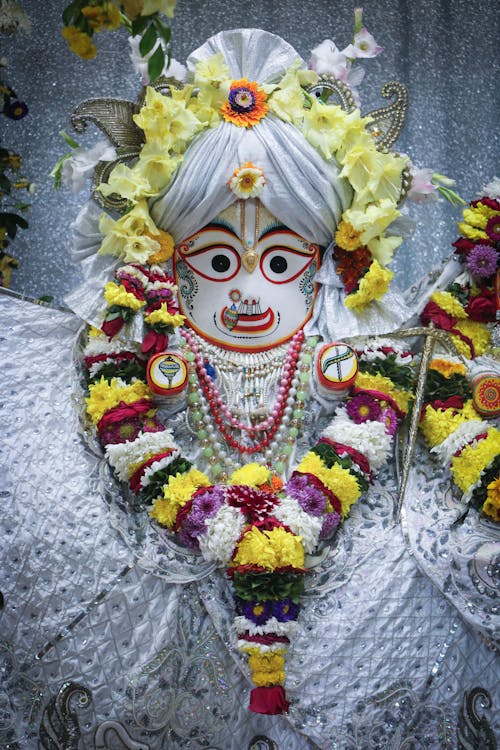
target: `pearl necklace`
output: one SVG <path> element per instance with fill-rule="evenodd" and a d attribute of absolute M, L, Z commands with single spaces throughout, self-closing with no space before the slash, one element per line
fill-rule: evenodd
<path fill-rule="evenodd" d="M 246 456 L 256 460 L 256 454 L 261 454 L 264 463 L 277 472 L 285 475 L 301 425 L 310 375 L 310 368 L 316 340 L 306 340 L 302 330 L 294 335 L 289 345 L 282 345 L 273 350 L 255 353 L 228 352 L 206 342 L 189 330 L 184 329 L 185 353 L 190 368 L 188 401 L 190 421 L 200 441 L 202 456 L 207 460 L 209 472 L 220 481 Z M 215 374 L 221 381 L 231 406 L 227 404 L 214 382 Z M 266 405 L 273 385 L 278 394 L 272 409 Z M 249 409 L 245 402 L 249 395 L 260 398 L 258 409 L 253 403 Z M 245 385 L 248 381 L 252 384 L 254 393 L 247 394 Z M 236 403 L 243 398 L 243 409 Z M 267 378 L 266 388 L 261 387 Z M 246 421 L 239 418 L 242 413 Z"/>

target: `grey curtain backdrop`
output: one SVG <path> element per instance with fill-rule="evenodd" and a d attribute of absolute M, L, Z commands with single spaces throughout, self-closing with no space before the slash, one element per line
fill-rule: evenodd
<path fill-rule="evenodd" d="M 497 4 L 488 1 L 448 0 L 376 0 L 364 4 L 364 23 L 385 51 L 380 57 L 364 62 L 366 74 L 361 89 L 363 113 L 386 103 L 378 94 L 385 80 L 398 79 L 410 88 L 411 106 L 405 130 L 397 146 L 419 166 L 428 166 L 457 179 L 457 189 L 466 200 L 476 197 L 482 186 L 498 172 L 498 62 L 499 15 Z M 25 174 L 37 185 L 29 215 L 30 226 L 10 248 L 19 261 L 19 269 L 13 274 L 12 289 L 32 297 L 51 295 L 57 303 L 78 283 L 81 274 L 69 257 L 70 224 L 87 195 L 53 190 L 49 172 L 59 156 L 68 150 L 58 133 L 62 128 L 70 131 L 69 116 L 75 105 L 87 98 L 101 96 L 136 99 L 141 86 L 129 60 L 129 47 L 125 31 L 98 34 L 98 58 L 84 62 L 69 52 L 60 32 L 63 1 L 24 0 L 21 4 L 34 25 L 31 35 L 0 36 L 1 54 L 9 61 L 3 77 L 29 105 L 29 115 L 18 123 L 2 118 L 2 143 L 23 155 Z M 354 4 L 332 0 L 317 0 L 312 4 L 291 0 L 214 0 L 210 2 L 179 0 L 173 24 L 173 56 L 180 61 L 208 37 L 223 28 L 260 27 L 281 35 L 307 60 L 311 49 L 325 38 L 332 38 L 341 49 L 351 41 Z M 410 208 L 416 223 L 415 235 L 402 246 L 394 265 L 401 288 L 413 283 L 450 253 L 461 211 L 444 203 Z M 91 128 L 78 142 L 90 147 L 101 135 Z"/>

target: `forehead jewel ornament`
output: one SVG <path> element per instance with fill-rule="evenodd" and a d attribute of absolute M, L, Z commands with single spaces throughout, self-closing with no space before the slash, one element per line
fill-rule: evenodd
<path fill-rule="evenodd" d="M 244 252 L 242 256 L 242 263 L 245 269 L 248 273 L 252 273 L 255 269 L 259 260 L 259 256 L 255 249 L 259 231 L 259 204 L 257 200 L 255 203 L 255 215 L 253 239 L 253 243 L 249 244 L 246 232 L 246 208 L 245 201 L 249 198 L 258 198 L 262 192 L 263 188 L 266 183 L 263 169 L 255 165 L 251 162 L 247 162 L 240 167 L 236 169 L 228 182 L 228 186 L 233 193 L 239 200 L 240 205 L 241 239 L 244 248 Z"/>

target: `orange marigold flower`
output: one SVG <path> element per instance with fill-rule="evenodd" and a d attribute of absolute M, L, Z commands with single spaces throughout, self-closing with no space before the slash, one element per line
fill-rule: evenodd
<path fill-rule="evenodd" d="M 439 372 L 445 377 L 448 378 L 452 375 L 456 373 L 466 376 L 466 368 L 463 364 L 452 362 L 448 360 L 440 359 L 434 359 L 430 364 L 430 368 Z"/>
<path fill-rule="evenodd" d="M 238 80 L 232 81 L 228 97 L 221 107 L 221 113 L 224 119 L 240 127 L 252 127 L 260 121 L 268 112 L 267 95 L 263 90 L 259 88 L 257 83 L 248 81 L 245 77 Z"/>
<path fill-rule="evenodd" d="M 163 263 L 172 257 L 174 250 L 174 241 L 171 235 L 163 230 L 159 230 L 159 234 L 154 235 L 151 233 L 146 233 L 144 234 L 161 245 L 159 250 L 149 255 L 147 261 L 150 265 Z"/>

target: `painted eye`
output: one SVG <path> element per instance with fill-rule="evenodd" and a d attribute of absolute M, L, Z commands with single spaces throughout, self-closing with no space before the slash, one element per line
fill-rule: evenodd
<path fill-rule="evenodd" d="M 233 278 L 239 272 L 241 265 L 240 256 L 234 248 L 218 244 L 215 246 L 211 246 L 204 248 L 184 257 L 184 261 L 195 273 L 204 278 L 214 281 L 227 281 Z"/>
<path fill-rule="evenodd" d="M 211 265 L 213 269 L 217 273 L 223 273 L 227 272 L 231 264 L 230 259 L 226 255 L 222 254 L 218 254 L 213 257 L 211 261 Z"/>
<path fill-rule="evenodd" d="M 270 270 L 277 274 L 282 274 L 286 272 L 288 265 L 286 258 L 280 255 L 276 255 L 271 258 L 269 264 Z"/>
<path fill-rule="evenodd" d="M 275 284 L 286 283 L 292 281 L 302 274 L 313 261 L 315 256 L 304 256 L 304 254 L 285 247 L 274 246 L 268 249 L 262 254 L 260 261 L 260 265 L 262 273 L 267 280 Z"/>

